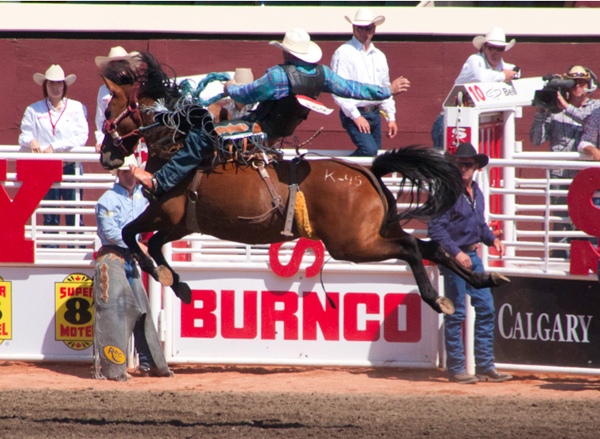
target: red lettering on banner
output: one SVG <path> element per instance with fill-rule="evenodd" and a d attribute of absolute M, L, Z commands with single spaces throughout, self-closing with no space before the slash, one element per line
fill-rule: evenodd
<path fill-rule="evenodd" d="M 600 254 L 597 252 L 589 241 L 576 240 L 572 240 L 570 250 L 570 274 L 577 275 L 588 275 L 590 270 L 594 273 L 596 273 L 600 258 Z"/>
<path fill-rule="evenodd" d="M 389 342 L 394 342 L 415 343 L 421 341 L 421 297 L 417 294 L 387 294 L 384 298 L 384 339 Z M 401 323 L 399 306 L 403 310 L 402 319 L 404 326 L 401 330 L 398 323 Z"/>
<path fill-rule="evenodd" d="M 595 191 L 600 189 L 600 168 L 588 168 L 579 172 L 573 180 L 570 186 L 567 200 L 569 215 L 575 226 L 589 235 L 600 237 L 600 210 L 593 205 L 592 198 Z M 580 274 L 587 275 L 591 269 L 596 274 L 598 264 L 599 256 L 598 252 L 586 241 L 572 240 L 571 244 L 570 267 L 570 274 Z"/>
<path fill-rule="evenodd" d="M 366 320 L 366 330 L 358 330 L 358 305 L 362 304 L 366 305 L 366 314 L 378 314 L 380 310 L 379 296 L 374 293 L 348 293 L 344 295 L 344 339 L 350 341 L 378 341 L 380 337 L 379 329 L 380 321 L 372 320 Z"/>
<path fill-rule="evenodd" d="M 8 336 L 9 335 L 6 331 L 6 323 L 2 323 L 1 325 L 0 323 L 0 335 L 4 336 Z"/>
<path fill-rule="evenodd" d="M 237 303 L 237 307 L 243 307 L 243 327 L 235 327 L 236 301 L 234 290 L 221 290 L 220 314 L 217 314 L 217 292 L 213 290 L 192 290 L 192 304 L 181 306 L 181 338 L 217 338 L 219 316 L 221 335 L 224 339 L 248 340 L 257 338 L 259 325 L 261 326 L 260 340 L 275 340 L 277 333 L 277 322 L 283 322 L 283 340 L 299 340 L 299 300 L 302 299 L 302 340 L 317 340 L 317 327 L 321 329 L 325 341 L 340 341 L 340 324 L 343 323 L 343 339 L 349 341 L 378 341 L 381 335 L 380 326 L 383 326 L 384 341 L 395 343 L 418 343 L 422 337 L 421 300 L 419 294 L 390 293 L 383 296 L 375 293 L 348 293 L 344 295 L 343 306 L 340 306 L 340 293 L 328 293 L 337 307 L 333 309 L 325 299 L 321 300 L 316 292 L 306 292 L 299 297 L 295 292 L 283 291 L 261 291 L 260 322 L 258 318 L 258 291 L 243 291 L 243 303 Z M 61 335 L 70 335 L 71 329 L 61 328 Z M 381 322 L 381 312 L 383 308 L 383 322 Z"/>
<path fill-rule="evenodd" d="M 215 290 L 192 290 L 192 303 L 186 306 L 182 302 L 181 323 L 181 337 L 208 338 L 215 338 L 217 333 L 216 313 L 215 313 L 217 302 Z M 199 308 L 195 305 L 201 305 Z"/>
<path fill-rule="evenodd" d="M 328 300 L 324 299 L 323 303 L 315 292 L 304 293 L 302 300 L 303 314 L 303 340 L 317 340 L 317 324 L 321 329 L 325 340 L 334 341 L 339 341 L 339 293 L 327 293 L 337 307 L 335 309 L 330 306 Z"/>
<path fill-rule="evenodd" d="M 279 276 L 286 277 L 290 277 L 296 274 L 300 267 L 304 253 L 308 248 L 312 248 L 315 254 L 315 260 L 313 264 L 306 269 L 306 277 L 312 277 L 318 274 L 324 262 L 324 247 L 321 241 L 313 241 L 305 238 L 301 238 L 296 242 L 290 262 L 286 265 L 281 264 L 279 260 L 279 250 L 284 243 L 271 244 L 269 248 L 269 260 L 272 271 Z"/>
<path fill-rule="evenodd" d="M 6 297 L 6 287 L 4 286 L 0 286 L 0 296 L 2 297 Z"/>
<path fill-rule="evenodd" d="M 8 195 L 4 187 L 0 186 L 0 243 L 0 262 L 7 263 L 35 263 L 34 241 L 25 239 L 25 225 L 53 183 L 62 181 L 62 161 L 58 160 L 16 160 L 17 180 L 23 182 L 13 201 Z M 0 180 L 7 181 L 7 160 L 0 160 Z"/>
<path fill-rule="evenodd" d="M 257 291 L 244 291 L 243 296 L 243 325 L 240 329 L 235 327 L 235 292 L 231 290 L 223 290 L 221 293 L 221 317 L 222 321 L 221 328 L 221 334 L 224 339 L 254 339 L 257 335 Z"/>
<path fill-rule="evenodd" d="M 276 321 L 282 321 L 284 328 L 284 340 L 298 340 L 298 318 L 295 314 L 298 310 L 298 295 L 293 292 L 263 291 L 261 295 L 261 339 L 276 339 Z M 283 310 L 276 310 L 276 303 L 283 303 Z"/>

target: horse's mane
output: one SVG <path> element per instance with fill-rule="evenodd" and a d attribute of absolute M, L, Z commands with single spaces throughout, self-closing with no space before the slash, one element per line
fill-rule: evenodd
<path fill-rule="evenodd" d="M 139 63 L 139 67 L 135 70 L 128 66 L 124 68 L 123 64 L 109 64 L 102 70 L 102 75 L 119 86 L 126 85 L 132 85 L 138 81 L 141 85 L 144 94 L 154 100 L 163 99 L 165 107 L 172 108 L 181 97 L 181 93 L 175 79 L 169 77 L 165 72 L 162 65 L 156 60 L 154 56 L 147 52 L 142 52 L 134 58 Z M 175 77 L 174 70 L 167 66 L 173 73 Z"/>

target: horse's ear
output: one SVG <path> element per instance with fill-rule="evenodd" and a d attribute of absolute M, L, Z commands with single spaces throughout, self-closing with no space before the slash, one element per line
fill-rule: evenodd
<path fill-rule="evenodd" d="M 102 77 L 106 85 L 110 92 L 114 94 L 118 89 L 119 87 L 113 82 L 107 78 L 103 76 Z"/>

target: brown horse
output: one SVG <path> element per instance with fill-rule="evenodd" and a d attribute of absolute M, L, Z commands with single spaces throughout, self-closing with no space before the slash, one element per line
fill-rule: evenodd
<path fill-rule="evenodd" d="M 440 215 L 453 205 L 462 190 L 461 178 L 455 166 L 431 149 L 407 147 L 381 155 L 374 160 L 370 171 L 358 165 L 335 159 L 299 160 L 292 166 L 290 161 L 280 160 L 271 162 L 265 168 L 276 192 L 287 206 L 290 185 L 297 182 L 305 198 L 310 228 L 323 243 L 333 258 L 359 263 L 398 259 L 409 262 L 423 300 L 438 312 L 452 313 L 454 309 L 451 301 L 438 295 L 429 280 L 422 259 L 426 259 L 449 268 L 477 288 L 496 286 L 508 280 L 497 273 L 475 273 L 459 264 L 436 242 L 419 240 L 408 234 L 401 228 L 401 220 L 426 219 Z M 162 105 L 172 107 L 180 97 L 179 89 L 150 54 L 142 54 L 142 66 L 136 71 L 105 72 L 105 81 L 113 96 L 106 112 L 105 138 L 101 152 L 101 163 L 107 170 L 121 166 L 125 156 L 130 155 L 142 135 L 149 147 L 148 171 L 155 172 L 173 155 L 185 137 L 182 133 L 204 120 L 205 130 L 212 130 L 212 122 L 206 123 L 206 110 L 199 110 L 178 122 L 179 129 L 175 131 L 155 121 L 165 119 L 147 111 L 140 111 L 140 106 L 151 107 L 159 98 Z M 231 161 L 205 171 L 197 188 L 196 226 L 203 233 L 222 239 L 248 244 L 263 244 L 283 242 L 299 238 L 302 232 L 294 222 L 291 236 L 284 236 L 285 217 L 278 211 L 263 215 L 273 209 L 273 196 L 253 166 Z M 194 175 L 189 175 L 179 186 L 152 202 L 145 212 L 123 229 L 123 238 L 143 269 L 164 285 L 171 287 L 185 304 L 191 301 L 191 290 L 169 266 L 161 251 L 163 245 L 192 233 L 186 222 L 188 213 L 187 202 Z M 426 201 L 416 200 L 407 211 L 397 212 L 395 199 L 380 178 L 391 172 L 399 172 L 407 183 L 411 183 L 418 196 L 427 195 Z M 135 238 L 136 234 L 156 231 L 148 243 L 148 251 L 158 266 L 140 250 Z M 262 221 L 250 223 L 239 221 L 243 217 L 261 217 Z"/>

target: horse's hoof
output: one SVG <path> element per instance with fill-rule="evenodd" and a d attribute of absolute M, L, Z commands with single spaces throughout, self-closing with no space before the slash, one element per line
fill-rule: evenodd
<path fill-rule="evenodd" d="M 176 296 L 179 297 L 182 302 L 187 305 L 191 304 L 192 300 L 192 293 L 190 288 L 189 287 L 186 283 L 179 283 L 171 288 L 173 289 L 173 290 Z"/>
<path fill-rule="evenodd" d="M 494 286 L 500 286 L 507 283 L 510 283 L 510 279 L 497 272 L 490 272 L 490 277 L 492 281 Z"/>
<path fill-rule="evenodd" d="M 435 303 L 439 309 L 438 313 L 439 312 L 441 312 L 445 314 L 450 315 L 454 314 L 455 310 L 455 309 L 451 300 L 445 297 L 438 297 L 435 302 Z"/>
<path fill-rule="evenodd" d="M 156 275 L 156 280 L 162 284 L 160 285 L 166 286 L 168 287 L 173 285 L 173 275 L 171 271 L 167 268 L 166 267 L 161 265 L 162 266 L 157 267 L 155 271 Z"/>

